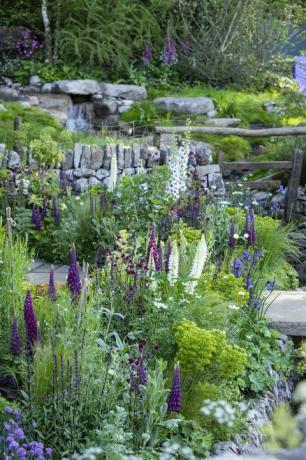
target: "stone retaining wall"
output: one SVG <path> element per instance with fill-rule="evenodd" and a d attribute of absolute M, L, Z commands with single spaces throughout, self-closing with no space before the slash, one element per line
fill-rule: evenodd
<path fill-rule="evenodd" d="M 73 149 L 66 152 L 60 168 L 51 170 L 60 178 L 70 184 L 76 192 L 83 192 L 93 185 L 109 186 L 112 154 L 116 154 L 118 167 L 118 179 L 123 175 L 133 175 L 139 173 L 146 173 L 156 166 L 166 164 L 169 158 L 170 146 L 162 145 L 160 149 L 146 144 L 137 144 L 125 145 L 121 143 L 113 143 L 102 146 L 76 143 Z M 189 164 L 189 176 L 199 180 L 203 188 L 211 188 L 219 195 L 224 194 L 224 186 L 219 165 L 212 163 L 212 149 L 209 144 L 198 142 L 191 145 Z M 0 166 L 7 168 L 15 181 L 18 182 L 22 160 L 21 155 L 14 151 L 7 152 L 4 144 L 0 144 Z M 37 163 L 30 158 L 29 165 L 31 169 L 37 168 Z"/>

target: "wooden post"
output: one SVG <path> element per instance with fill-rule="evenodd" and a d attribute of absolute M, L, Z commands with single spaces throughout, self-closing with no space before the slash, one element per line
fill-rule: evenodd
<path fill-rule="evenodd" d="M 224 152 L 219 152 L 218 157 L 218 163 L 220 167 L 220 171 L 223 175 L 224 169 Z"/>
<path fill-rule="evenodd" d="M 285 218 L 288 222 L 295 211 L 297 202 L 298 194 L 298 188 L 300 183 L 303 161 L 304 154 L 302 150 L 295 150 L 293 154 L 292 165 L 292 171 L 288 186 L 287 196 L 286 201 Z"/>
<path fill-rule="evenodd" d="M 160 148 L 161 139 L 161 135 L 155 131 L 153 135 L 153 145 L 158 148 Z"/>
<path fill-rule="evenodd" d="M 14 127 L 13 125 L 15 132 L 17 129 L 18 131 L 20 127 L 22 122 L 22 118 L 18 116 L 14 119 Z"/>

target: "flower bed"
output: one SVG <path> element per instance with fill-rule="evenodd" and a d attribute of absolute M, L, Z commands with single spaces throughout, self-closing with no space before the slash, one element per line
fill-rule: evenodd
<path fill-rule="evenodd" d="M 245 439 L 254 423 L 244 402 L 260 398 L 273 388 L 276 372 L 280 381 L 285 381 L 294 369 L 303 371 L 303 366 L 297 366 L 292 341 L 281 342 L 280 333 L 270 329 L 265 319 L 265 312 L 271 302 L 275 285 L 290 285 L 296 276 L 287 259 L 298 255 L 298 238 L 291 225 L 283 226 L 271 217 L 243 192 L 237 203 L 237 193 L 226 201 L 200 188 L 196 181 L 187 192 L 186 181 L 187 156 L 182 158 L 174 151 L 169 168 L 156 168 L 151 174 L 127 177 L 107 191 L 97 187 L 78 197 L 62 189 L 55 194 L 46 187 L 38 187 L 39 193 L 29 202 L 20 200 L 12 209 L 14 221 L 7 210 L 6 226 L 0 232 L 1 264 L 0 268 L 1 364 L 1 391 L 6 400 L 0 399 L 1 406 L 14 406 L 1 415 L 4 428 L 1 447 L 4 458 L 54 458 L 141 459 L 206 458 L 216 443 L 237 439 L 238 432 Z M 33 249 L 54 258 L 70 259 L 70 268 L 66 285 L 59 285 L 51 269 L 49 285 L 36 287 L 29 285 L 24 275 Z M 19 420 L 10 417 L 15 409 Z M 20 428 L 24 436 L 17 438 Z"/>

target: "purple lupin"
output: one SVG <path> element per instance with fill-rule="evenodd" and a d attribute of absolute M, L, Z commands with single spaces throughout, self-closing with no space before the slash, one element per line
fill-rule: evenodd
<path fill-rule="evenodd" d="M 181 408 L 182 394 L 181 382 L 180 369 L 179 363 L 177 363 L 174 369 L 172 385 L 170 393 L 168 399 L 168 412 L 180 412 Z"/>
<path fill-rule="evenodd" d="M 163 267 L 163 251 L 162 244 L 160 244 L 158 248 L 158 263 L 156 269 L 158 271 L 162 271 Z"/>
<path fill-rule="evenodd" d="M 253 211 L 251 211 L 249 217 L 250 221 L 249 232 L 249 236 L 248 241 L 250 245 L 255 245 L 256 241 L 256 237 L 255 220 L 255 215 Z"/>
<path fill-rule="evenodd" d="M 12 331 L 10 341 L 10 350 L 13 356 L 17 356 L 21 354 L 22 352 L 22 343 L 19 335 L 17 321 L 16 315 L 14 314 L 12 326 Z"/>
<path fill-rule="evenodd" d="M 54 267 L 52 264 L 49 276 L 48 294 L 49 298 L 54 301 L 55 299 L 56 301 L 56 291 L 54 275 Z"/>
<path fill-rule="evenodd" d="M 71 261 L 69 269 L 69 271 L 67 279 L 67 284 L 73 297 L 77 297 L 80 295 L 81 289 L 80 271 L 78 262 L 77 261 L 77 255 L 75 245 L 73 244 L 71 252 Z"/>
<path fill-rule="evenodd" d="M 33 206 L 32 211 L 32 223 L 37 231 L 41 229 L 41 215 L 39 209 L 37 207 Z"/>
<path fill-rule="evenodd" d="M 233 220 L 232 219 L 230 226 L 230 232 L 228 244 L 229 247 L 232 248 L 236 246 L 237 241 L 234 237 L 235 233 L 235 225 Z"/>
<path fill-rule="evenodd" d="M 31 293 L 29 289 L 27 289 L 26 298 L 25 297 L 24 308 L 24 320 L 26 333 L 27 343 L 31 346 L 32 346 L 37 342 L 38 334 L 37 322 L 34 310 L 32 298 Z"/>

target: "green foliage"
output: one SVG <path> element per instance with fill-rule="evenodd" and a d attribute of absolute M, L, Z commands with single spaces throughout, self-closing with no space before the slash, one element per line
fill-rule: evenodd
<path fill-rule="evenodd" d="M 39 138 L 42 130 L 48 127 L 52 128 L 54 131 L 54 137 L 56 137 L 63 131 L 63 127 L 52 117 L 48 114 L 36 108 L 24 108 L 19 103 L 11 102 L 3 102 L 7 109 L 8 110 L 0 112 L 0 134 L 1 142 L 5 143 L 8 149 L 12 149 L 15 143 L 21 144 L 25 146 L 28 146 L 32 140 Z M 19 131 L 14 131 L 13 126 L 16 117 L 21 117 L 23 123 Z"/>
<path fill-rule="evenodd" d="M 277 406 L 273 412 L 271 423 L 264 426 L 263 428 L 265 448 L 270 451 L 277 451 L 281 449 L 292 449 L 300 445 L 303 438 L 303 436 L 299 428 L 297 419 L 292 413 L 290 407 L 287 403 L 283 403 Z"/>
<path fill-rule="evenodd" d="M 228 161 L 236 161 L 245 159 L 250 153 L 251 149 L 250 143 L 246 139 L 240 138 L 236 136 L 229 136 L 222 139 L 218 142 L 218 147 L 221 151 L 225 153 L 225 159 Z"/>

